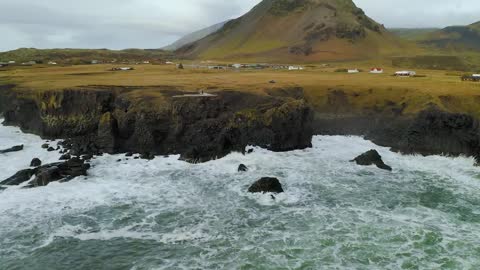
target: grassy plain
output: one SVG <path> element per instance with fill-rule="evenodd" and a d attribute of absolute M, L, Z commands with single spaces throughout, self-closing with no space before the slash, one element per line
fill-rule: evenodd
<path fill-rule="evenodd" d="M 311 66 L 302 71 L 272 70 L 214 70 L 189 68 L 187 62 L 185 70 L 176 69 L 174 65 L 136 65 L 134 71 L 116 72 L 109 71 L 113 65 L 86 65 L 62 67 L 58 66 L 53 67 L 41 66 L 0 70 L 0 84 L 12 83 L 17 85 L 16 91 L 27 93 L 77 88 L 86 89 L 102 89 L 98 86 L 120 86 L 139 87 L 131 93 L 137 97 L 160 101 L 164 99 L 162 92 L 167 86 L 186 91 L 196 91 L 202 89 L 211 92 L 226 90 L 235 90 L 267 95 L 267 90 L 290 87 L 302 87 L 308 99 L 319 112 L 326 111 L 331 104 L 330 96 L 333 91 L 340 90 L 344 92 L 347 100 L 342 108 L 337 108 L 345 114 L 372 113 L 381 113 L 394 107 L 405 106 L 404 113 L 415 113 L 433 104 L 447 111 L 467 113 L 480 117 L 480 83 L 462 82 L 459 77 L 463 72 L 428 70 L 416 70 L 418 74 L 426 76 L 415 78 L 399 78 L 391 76 L 398 68 L 384 66 L 382 61 L 370 62 L 338 63 L 323 67 L 319 65 Z M 385 74 L 371 74 L 364 72 L 357 74 L 335 73 L 338 68 L 359 68 L 367 71 L 377 64 L 385 68 Z M 275 79 L 274 84 L 268 82 Z"/>

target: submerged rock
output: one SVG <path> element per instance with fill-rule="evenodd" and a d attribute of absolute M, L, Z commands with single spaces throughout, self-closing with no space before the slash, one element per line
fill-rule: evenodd
<path fill-rule="evenodd" d="M 283 193 L 284 191 L 280 182 L 277 178 L 267 177 L 263 177 L 252 185 L 248 190 L 248 192 L 253 193 Z"/>
<path fill-rule="evenodd" d="M 32 160 L 30 164 L 31 167 L 38 167 L 42 165 L 42 163 L 40 159 L 36 158 L 32 159 Z"/>
<path fill-rule="evenodd" d="M 240 164 L 238 168 L 238 172 L 244 172 L 248 171 L 248 167 L 246 165 L 242 164 Z"/>
<path fill-rule="evenodd" d="M 380 155 L 376 150 L 371 150 L 359 156 L 353 160 L 351 162 L 355 162 L 359 165 L 366 166 L 375 165 L 379 168 L 385 170 L 392 171 L 392 168 L 384 163 L 381 156 Z"/>
<path fill-rule="evenodd" d="M 49 144 L 46 143 L 42 145 L 41 148 L 44 149 L 48 149 L 49 148 Z"/>
<path fill-rule="evenodd" d="M 20 151 L 24 149 L 24 146 L 22 145 L 17 145 L 19 146 L 14 146 L 10 148 L 2 150 L 0 150 L 0 154 L 8 153 L 12 152 L 16 152 Z"/>

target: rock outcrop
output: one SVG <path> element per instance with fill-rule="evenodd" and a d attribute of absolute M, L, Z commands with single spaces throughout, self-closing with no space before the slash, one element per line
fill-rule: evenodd
<path fill-rule="evenodd" d="M 30 180 L 34 176 L 36 177 L 28 183 L 25 187 L 32 187 L 45 186 L 52 182 L 58 181 L 63 182 L 69 181 L 78 176 L 87 176 L 87 171 L 90 167 L 90 165 L 84 162 L 86 161 L 76 158 L 67 161 L 49 164 L 37 167 L 38 168 L 21 170 L 14 175 L 0 182 L 0 185 L 4 185 L 9 186 L 22 184 Z"/>
<path fill-rule="evenodd" d="M 32 160 L 30 164 L 30 167 L 38 167 L 42 165 L 42 161 L 40 159 L 36 158 L 32 159 Z"/>
<path fill-rule="evenodd" d="M 358 165 L 367 166 L 375 165 L 379 168 L 385 170 L 392 171 L 391 167 L 385 164 L 380 155 L 376 150 L 371 150 L 355 158 L 352 162 L 356 162 Z"/>
<path fill-rule="evenodd" d="M 10 148 L 2 150 L 0 150 L 0 154 L 3 154 L 12 152 L 16 152 L 20 151 L 24 149 L 24 145 L 17 145 L 19 146 L 14 146 Z"/>
<path fill-rule="evenodd" d="M 248 167 L 246 165 L 242 164 L 240 164 L 237 170 L 239 172 L 246 172 L 248 171 Z"/>
<path fill-rule="evenodd" d="M 46 138 L 66 139 L 62 147 L 69 149 L 72 155 L 131 152 L 142 153 L 149 159 L 155 155 L 180 154 L 182 159 L 192 162 L 201 162 L 222 157 L 233 151 L 244 152 L 246 145 L 256 145 L 275 151 L 286 151 L 311 147 L 313 110 L 300 96 L 278 96 L 246 93 L 233 91 L 220 91 L 211 96 L 182 96 L 183 92 L 170 90 L 158 90 L 162 97 L 158 100 L 143 97 L 140 101 L 129 96 L 131 89 L 118 87 L 114 89 L 82 89 L 45 92 L 33 97 L 13 96 L 11 102 L 4 108 L 5 124 L 20 126 L 23 131 L 34 133 Z"/>
<path fill-rule="evenodd" d="M 280 182 L 277 178 L 268 177 L 264 177 L 257 181 L 252 185 L 249 187 L 248 192 L 253 193 L 283 193 L 284 191 L 282 186 Z"/>

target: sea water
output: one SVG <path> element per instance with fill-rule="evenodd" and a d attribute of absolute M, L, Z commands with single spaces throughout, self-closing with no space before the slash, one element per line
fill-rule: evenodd
<path fill-rule="evenodd" d="M 257 147 L 252 154 L 234 153 L 224 158 L 201 164 L 189 164 L 178 160 L 178 156 L 158 157 L 152 161 L 127 159 L 122 155 L 106 155 L 92 160 L 92 167 L 87 177 L 79 177 L 68 183 L 53 183 L 45 187 L 29 189 L 12 187 L 0 192 L 0 269 L 209 269 L 480 269 L 480 170 L 470 158 L 403 156 L 358 137 L 318 136 L 313 138 L 313 148 L 283 153 L 274 153 Z M 23 151 L 0 155 L 0 179 L 5 179 L 19 170 L 27 168 L 32 158 L 37 157 L 46 163 L 57 161 L 60 155 L 40 148 L 45 141 L 36 136 L 21 133 L 17 128 L 0 127 L 0 149 L 20 144 L 26 145 Z M 249 194 L 246 189 L 256 180 L 264 176 L 278 177 L 286 192 L 273 197 L 269 194 Z M 348 161 L 369 149 L 377 149 L 386 163 L 394 168 L 393 173 L 373 167 L 362 167 Z M 241 163 L 247 165 L 249 172 L 240 173 L 236 170 Z"/>

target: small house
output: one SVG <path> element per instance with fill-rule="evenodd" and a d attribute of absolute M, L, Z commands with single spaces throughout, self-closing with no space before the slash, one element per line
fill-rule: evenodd
<path fill-rule="evenodd" d="M 289 66 L 288 69 L 289 71 L 298 70 L 304 70 L 304 67 L 298 66 Z"/>
<path fill-rule="evenodd" d="M 384 73 L 384 72 L 383 68 L 371 68 L 370 73 L 373 74 L 380 74 Z"/>
<path fill-rule="evenodd" d="M 472 74 L 472 77 L 476 77 L 480 78 L 480 74 Z"/>
<path fill-rule="evenodd" d="M 348 69 L 347 72 L 352 74 L 361 72 L 357 69 Z"/>
<path fill-rule="evenodd" d="M 176 64 L 175 63 L 170 61 L 166 61 L 165 64 L 170 65 Z"/>
<path fill-rule="evenodd" d="M 233 64 L 232 67 L 238 69 L 242 68 L 244 66 L 241 64 Z"/>
<path fill-rule="evenodd" d="M 99 61 L 97 60 L 93 60 L 92 59 L 91 64 L 99 64 Z"/>
<path fill-rule="evenodd" d="M 131 67 L 115 67 L 117 68 L 112 68 L 112 71 L 130 71 L 135 69 Z"/>
<path fill-rule="evenodd" d="M 49 65 L 57 65 L 57 63 L 53 61 L 49 61 L 48 64 Z"/>
<path fill-rule="evenodd" d="M 17 62 L 15 61 L 8 61 L 8 64 L 15 64 Z"/>
<path fill-rule="evenodd" d="M 398 71 L 393 75 L 400 77 L 406 77 L 415 76 L 416 74 L 416 72 L 414 71 Z"/>

